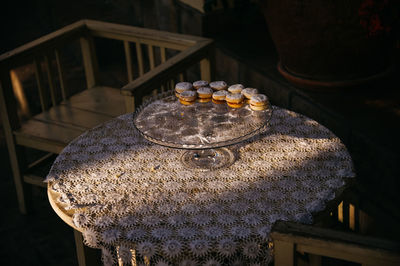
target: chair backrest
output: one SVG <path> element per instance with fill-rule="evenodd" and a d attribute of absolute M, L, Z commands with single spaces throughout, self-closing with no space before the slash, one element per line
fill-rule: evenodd
<path fill-rule="evenodd" d="M 81 58 L 77 61 L 81 61 L 84 72 L 86 88 L 91 88 L 99 85 L 99 68 L 95 45 L 97 39 L 111 39 L 121 42 L 125 56 L 127 84 L 125 91 L 127 111 L 134 111 L 134 103 L 138 104 L 142 98 L 148 91 L 149 77 L 151 80 L 151 90 L 167 90 L 174 86 L 174 82 L 185 79 L 188 69 L 195 67 L 201 71 L 201 78 L 211 80 L 213 61 L 213 44 L 210 39 L 141 28 L 89 20 L 81 20 L 11 51 L 0 55 L 0 70 L 1 92 L 0 101 L 3 117 L 7 116 L 11 123 L 3 122 L 10 125 L 13 130 L 19 127 L 17 112 L 17 106 L 24 102 L 22 109 L 29 110 L 25 103 L 24 91 L 16 85 L 15 71 L 18 67 L 30 65 L 36 82 L 37 92 L 33 98 L 38 104 L 36 113 L 45 111 L 70 97 L 73 92 L 67 81 L 69 71 L 65 65 L 62 59 L 72 54 L 68 46 L 80 47 Z M 134 93 L 140 96 L 136 99 L 132 98 Z M 63 56 L 66 49 L 69 54 Z"/>
<path fill-rule="evenodd" d="M 359 263 L 363 265 L 400 265 L 400 243 L 378 238 L 363 236 L 351 233 L 305 225 L 288 222 L 277 222 L 274 226 L 271 233 L 271 237 L 273 241 L 275 265 L 295 265 L 295 254 L 296 252 L 329 257 Z"/>
<path fill-rule="evenodd" d="M 59 153 L 68 143 L 88 129 L 125 112 L 133 112 L 144 96 L 173 88 L 175 82 L 184 80 L 189 75 L 211 81 L 214 63 L 214 49 L 212 40 L 204 38 L 90 20 L 81 20 L 4 54 L 0 55 L 0 111 L 21 212 L 25 214 L 27 210 L 25 196 L 24 182 L 36 185 L 43 185 L 41 176 L 30 175 L 26 168 L 32 168 L 36 163 L 27 164 L 25 155 L 20 146 L 27 147 L 51 153 Z M 105 39 L 121 47 L 122 64 L 126 70 L 125 82 L 112 88 L 102 83 L 101 60 L 96 56 L 96 51 L 104 48 Z M 18 77 L 29 73 L 23 83 Z M 114 45 L 110 53 L 118 49 Z M 107 56 L 107 51 L 99 54 Z M 127 84 L 121 92 L 122 84 Z M 36 162 L 43 162 L 42 157 Z"/>

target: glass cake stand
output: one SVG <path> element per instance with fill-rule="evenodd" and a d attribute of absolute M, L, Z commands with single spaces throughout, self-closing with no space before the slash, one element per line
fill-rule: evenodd
<path fill-rule="evenodd" d="M 229 166 L 235 162 L 236 155 L 228 146 L 239 143 L 252 137 L 266 130 L 272 115 L 272 109 L 268 103 L 269 108 L 263 111 L 252 111 L 247 104 L 238 109 L 231 108 L 225 104 L 216 104 L 212 102 L 202 103 L 197 102 L 191 105 L 182 105 L 174 94 L 174 91 L 169 91 L 150 98 L 134 111 L 134 125 L 138 130 L 147 140 L 160 145 L 175 148 L 188 150 L 182 154 L 181 161 L 185 167 L 206 170 L 213 170 Z"/>

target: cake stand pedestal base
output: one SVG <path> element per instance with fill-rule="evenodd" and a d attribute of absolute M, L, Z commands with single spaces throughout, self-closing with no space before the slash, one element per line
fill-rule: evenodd
<path fill-rule="evenodd" d="M 203 170 L 205 171 L 214 170 L 227 167 L 231 165 L 235 162 L 236 158 L 234 153 L 230 149 L 226 148 L 216 148 L 214 149 L 190 150 L 184 153 L 181 158 L 181 161 L 186 168 Z"/>

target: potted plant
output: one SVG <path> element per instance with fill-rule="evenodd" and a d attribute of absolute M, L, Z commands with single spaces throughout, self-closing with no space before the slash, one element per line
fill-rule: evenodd
<path fill-rule="evenodd" d="M 399 23 L 398 12 L 399 1 L 393 0 L 291 0 L 260 0 L 261 7 L 280 58 L 278 69 L 286 79 L 297 86 L 310 89 L 323 89 L 356 86 L 381 77 L 389 73 L 392 65 L 393 49 L 393 36 Z"/>

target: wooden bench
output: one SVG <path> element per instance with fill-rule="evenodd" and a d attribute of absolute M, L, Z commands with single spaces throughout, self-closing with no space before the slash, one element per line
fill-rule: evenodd
<path fill-rule="evenodd" d="M 204 38 L 90 20 L 82 20 L 54 32 L 4 54 L 0 56 L 0 111 L 16 188 L 20 211 L 24 214 L 28 211 L 30 184 L 44 186 L 43 177 L 32 174 L 29 170 L 53 155 L 58 153 L 72 140 L 87 130 L 112 118 L 127 112 L 132 112 L 145 96 L 173 88 L 175 83 L 184 79 L 187 71 L 190 67 L 197 66 L 201 78 L 211 82 L 214 62 L 214 49 L 212 40 Z M 100 84 L 98 58 L 96 54 L 96 40 L 105 38 L 121 42 L 121 48 L 124 52 L 127 84 L 122 88 L 114 88 Z M 20 95 L 25 93 L 22 88 L 13 87 L 13 70 L 27 65 L 34 69 L 34 77 L 37 89 L 28 91 L 37 99 L 40 110 L 24 119 L 19 115 Z M 65 47 L 77 45 L 85 80 L 83 85 L 86 89 L 77 92 L 69 85 L 67 77 L 70 70 L 65 66 L 62 53 L 66 50 L 72 52 Z M 50 153 L 33 162 L 28 162 L 24 152 L 24 146 Z"/>

